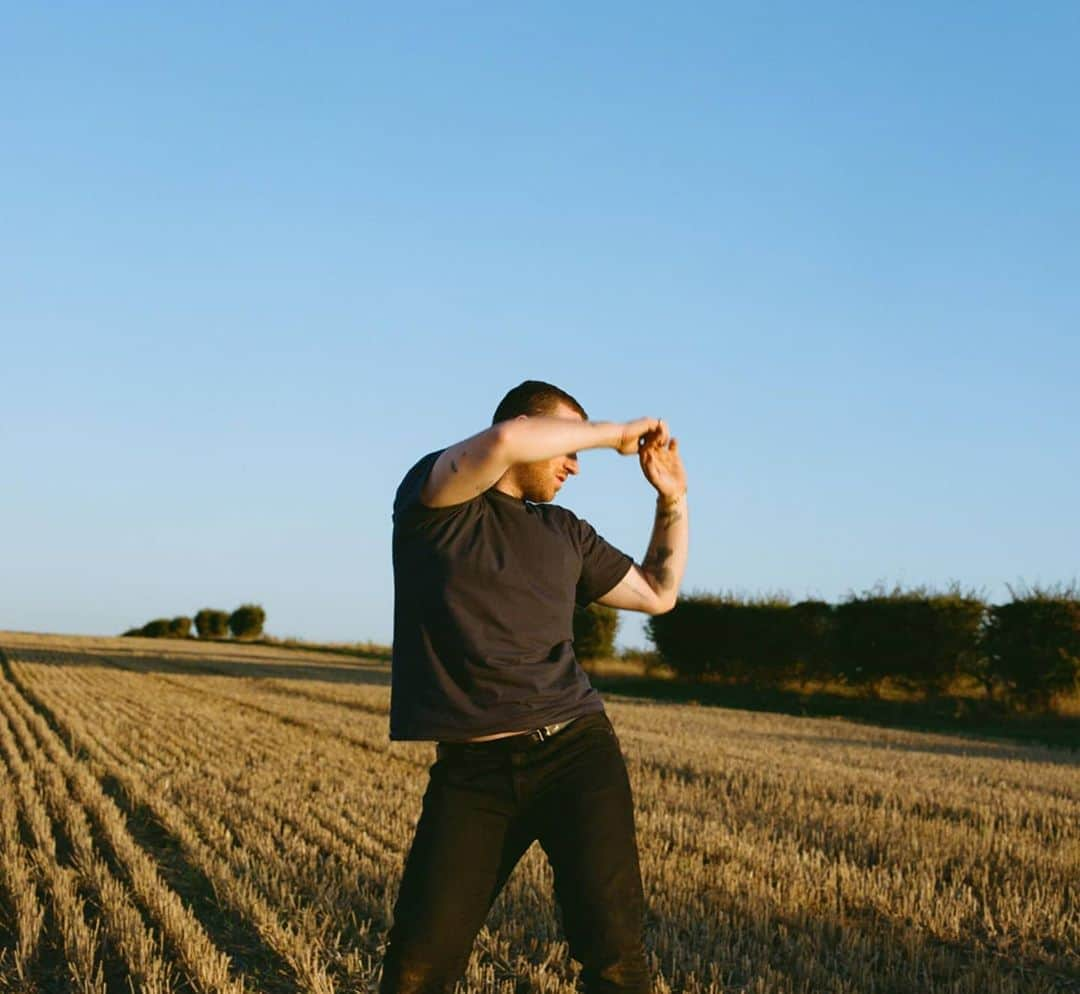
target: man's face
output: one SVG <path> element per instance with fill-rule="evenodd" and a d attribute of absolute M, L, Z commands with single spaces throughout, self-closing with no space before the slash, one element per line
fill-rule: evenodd
<path fill-rule="evenodd" d="M 533 462 L 521 463 L 516 466 L 516 479 L 522 490 L 524 499 L 537 503 L 550 502 L 561 488 L 565 479 L 579 472 L 577 453 L 572 452 L 549 459 Z M 564 418 L 579 422 L 584 420 L 578 412 L 561 401 L 547 416 Z"/>

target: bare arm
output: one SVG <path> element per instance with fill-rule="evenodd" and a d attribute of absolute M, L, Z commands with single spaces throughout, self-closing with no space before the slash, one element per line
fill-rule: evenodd
<path fill-rule="evenodd" d="M 687 501 L 685 491 L 681 497 L 670 500 L 658 495 L 654 523 L 647 553 L 642 564 L 642 569 L 663 605 L 663 610 L 669 610 L 674 607 L 688 558 L 688 524 Z"/>
<path fill-rule="evenodd" d="M 584 449 L 603 448 L 619 448 L 627 425 L 613 422 L 597 422 L 542 415 L 518 418 L 504 422 L 504 446 L 509 465 L 522 462 L 533 462 Z M 642 428 L 641 435 L 648 429 Z"/>
<path fill-rule="evenodd" d="M 658 496 L 656 513 L 648 549 L 641 565 L 633 564 L 620 582 L 596 602 L 604 605 L 621 609 L 638 611 L 653 615 L 664 613 L 674 608 L 688 557 L 688 523 L 687 502 L 685 494 L 679 499 L 672 502 Z"/>
<path fill-rule="evenodd" d="M 498 423 L 444 450 L 434 464 L 420 494 L 422 503 L 429 507 L 444 507 L 467 501 L 493 486 L 514 463 L 542 460 L 581 449 L 615 448 L 622 454 L 637 453 L 639 445 L 638 439 L 659 423 L 658 419 L 642 418 L 627 423 L 586 421 L 552 416 L 521 417 Z"/>
<path fill-rule="evenodd" d="M 491 487 L 508 468 L 501 436 L 501 424 L 496 424 L 445 449 L 435 462 L 420 492 L 420 500 L 427 507 L 434 508 L 455 505 L 469 500 Z"/>
<path fill-rule="evenodd" d="M 653 614 L 665 613 L 675 607 L 688 556 L 688 516 L 686 492 L 686 476 L 678 450 L 677 440 L 672 438 L 666 446 L 664 431 L 650 434 L 650 440 L 641 451 L 642 470 L 658 492 L 655 516 L 648 549 L 641 565 L 633 564 L 621 582 L 599 600 L 603 605 Z"/>

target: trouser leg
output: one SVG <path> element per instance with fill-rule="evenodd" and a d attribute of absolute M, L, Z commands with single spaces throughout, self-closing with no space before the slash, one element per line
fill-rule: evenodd
<path fill-rule="evenodd" d="M 380 994 L 450 994 L 467 965 L 475 937 L 502 887 L 532 840 L 506 796 L 508 776 L 472 769 L 440 760 L 432 769 L 399 889 L 384 958 Z"/>
<path fill-rule="evenodd" d="M 623 757 L 613 729 L 601 725 L 591 730 L 545 797 L 545 814 L 538 838 L 553 868 L 555 889 L 571 954 L 582 964 L 581 980 L 588 994 L 647 994 L 652 990 L 643 941 L 644 901 L 634 823 L 631 789 Z"/>

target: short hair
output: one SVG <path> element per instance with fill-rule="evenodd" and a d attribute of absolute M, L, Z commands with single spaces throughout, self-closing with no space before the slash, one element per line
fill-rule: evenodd
<path fill-rule="evenodd" d="M 549 383 L 537 380 L 526 380 L 510 390 L 499 403 L 492 420 L 493 424 L 518 417 L 523 414 L 527 416 L 550 414 L 561 401 L 579 413 L 584 420 L 588 420 L 588 416 L 579 402 L 568 393 Z"/>

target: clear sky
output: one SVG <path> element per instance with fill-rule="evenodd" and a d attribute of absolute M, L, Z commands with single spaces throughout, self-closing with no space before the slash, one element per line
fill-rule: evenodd
<path fill-rule="evenodd" d="M 595 421 L 664 416 L 680 443 L 689 477 L 691 548 L 683 592 L 735 590 L 837 599 L 875 584 L 962 584 L 1002 601 L 1007 584 L 1072 581 L 1080 560 L 1077 375 L 1080 371 L 1080 6 L 1075 4 L 623 3 L 431 4 L 5 4 L 0 44 L 0 509 L 0 628 L 110 634 L 158 617 L 261 601 L 271 634 L 389 642 L 392 634 L 391 499 L 402 474 L 423 454 L 483 429 L 505 391 L 527 377 L 552 381 L 575 395 Z M 654 496 L 635 459 L 596 449 L 557 497 L 640 562 L 649 538 Z M 644 645 L 643 616 L 623 613 L 619 645 Z"/>

